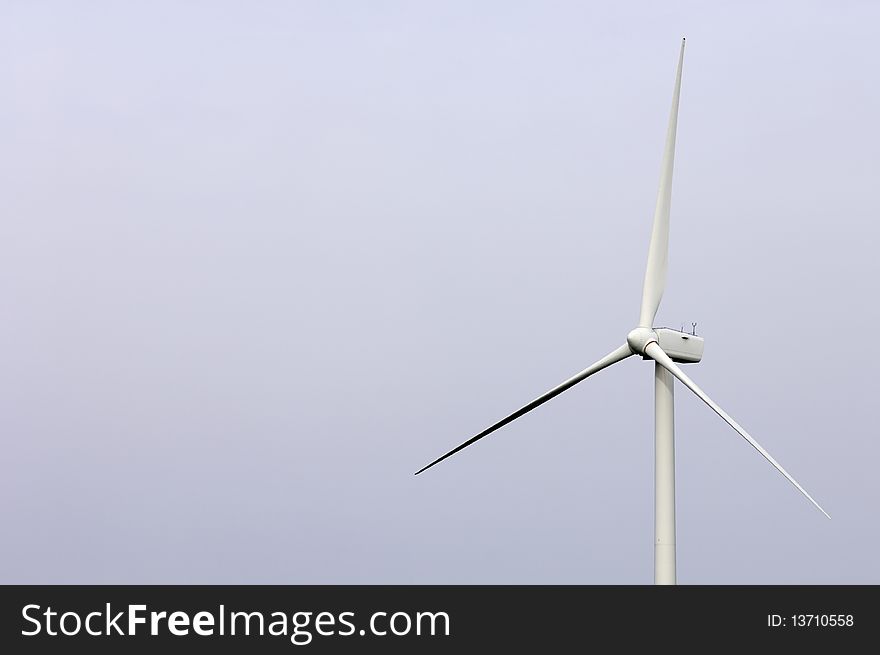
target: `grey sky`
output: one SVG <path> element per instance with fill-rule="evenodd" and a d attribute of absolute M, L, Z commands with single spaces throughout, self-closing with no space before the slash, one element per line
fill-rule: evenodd
<path fill-rule="evenodd" d="M 61 3 L 7 2 L 0 15 L 0 354 L 1 582 L 556 583 L 646 583 L 652 580 L 652 367 L 633 358 L 602 373 L 417 479 L 411 472 L 622 343 L 636 319 L 679 38 L 688 36 L 674 185 L 669 282 L 657 323 L 677 327 L 695 320 L 707 343 L 704 361 L 687 372 L 769 450 L 835 518 L 829 522 L 709 409 L 677 385 L 678 580 L 684 583 L 880 583 L 876 356 L 870 329 L 878 324 L 878 228 L 880 5 L 867 2 L 656 3 L 510 2 Z"/>

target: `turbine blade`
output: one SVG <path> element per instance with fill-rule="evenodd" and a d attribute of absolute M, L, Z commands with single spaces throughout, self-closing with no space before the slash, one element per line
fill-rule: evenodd
<path fill-rule="evenodd" d="M 632 355 L 632 350 L 625 344 L 591 366 L 578 373 L 508 416 L 496 423 L 432 462 L 415 473 L 416 476 L 463 449 L 527 413 L 565 391 L 595 373 Z"/>
<path fill-rule="evenodd" d="M 697 386 L 669 357 L 662 349 L 657 342 L 650 342 L 645 349 L 645 353 L 666 369 L 679 380 L 712 409 L 762 455 L 817 508 L 830 519 L 831 517 L 771 455 L 761 446 L 735 421 Z"/>
<path fill-rule="evenodd" d="M 665 148 L 662 161 L 660 183 L 657 198 L 644 282 L 641 308 L 639 322 L 640 327 L 652 327 L 665 287 L 667 270 L 669 230 L 674 155 L 685 40 L 682 39 L 680 55 L 678 64 Z"/>

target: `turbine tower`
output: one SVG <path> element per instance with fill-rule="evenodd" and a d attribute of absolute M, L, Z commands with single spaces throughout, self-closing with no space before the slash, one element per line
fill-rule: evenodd
<path fill-rule="evenodd" d="M 674 427 L 674 379 L 678 380 L 704 402 L 780 472 L 788 481 L 829 519 L 829 515 L 771 455 L 682 371 L 678 364 L 700 362 L 703 352 L 703 338 L 668 328 L 654 328 L 653 324 L 665 287 L 667 268 L 672 178 L 685 40 L 682 39 L 661 171 L 660 181 L 648 254 L 638 326 L 627 334 L 626 343 L 595 363 L 471 438 L 416 472 L 421 473 L 564 392 L 595 373 L 633 355 L 654 361 L 655 400 L 655 584 L 676 584 L 675 530 Z"/>

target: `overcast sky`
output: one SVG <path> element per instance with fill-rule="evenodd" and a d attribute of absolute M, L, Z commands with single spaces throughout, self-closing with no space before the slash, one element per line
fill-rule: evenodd
<path fill-rule="evenodd" d="M 621 344 L 635 325 L 680 37 L 687 37 L 674 183 L 669 279 L 657 325 L 698 324 L 706 359 L 686 372 L 780 461 L 834 518 L 829 522 L 731 429 L 682 386 L 676 385 L 678 572 L 681 583 L 880 583 L 876 335 L 880 233 L 879 6 L 876 2 L 634 3 L 532 2 L 21 2 L 4 2 L 0 19 L 0 383 L 3 449 L 0 458 L 0 582 L 26 583 L 651 583 L 653 563 L 653 367 L 635 357 L 605 371 L 421 476 L 413 471 Z"/>

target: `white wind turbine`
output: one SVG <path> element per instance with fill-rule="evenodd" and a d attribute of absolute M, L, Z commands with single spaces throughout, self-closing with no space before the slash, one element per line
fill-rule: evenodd
<path fill-rule="evenodd" d="M 650 243 L 638 326 L 627 334 L 626 343 L 595 363 L 445 454 L 418 471 L 417 475 L 534 409 L 599 371 L 635 354 L 655 362 L 655 584 L 676 584 L 675 535 L 674 426 L 673 377 L 677 379 L 702 400 L 778 470 L 793 485 L 826 516 L 830 517 L 787 471 L 732 418 L 693 382 L 676 363 L 695 363 L 701 361 L 704 340 L 696 335 L 665 328 L 652 327 L 664 290 L 666 281 L 673 164 L 685 40 L 682 39 L 666 142 Z"/>

